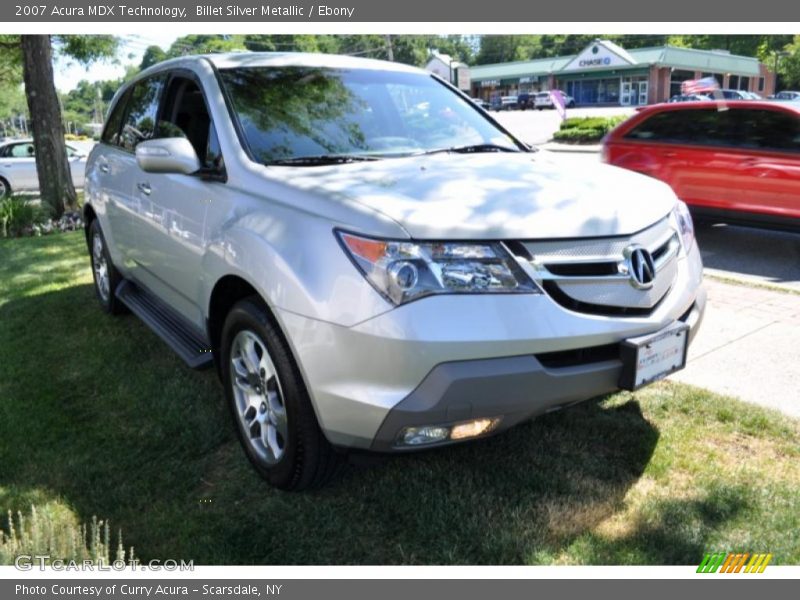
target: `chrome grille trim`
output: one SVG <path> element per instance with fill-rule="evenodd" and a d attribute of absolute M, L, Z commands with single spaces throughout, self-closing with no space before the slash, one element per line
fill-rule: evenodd
<path fill-rule="evenodd" d="M 654 309 L 672 286 L 677 276 L 677 259 L 681 245 L 679 235 L 667 216 L 651 227 L 628 237 L 623 237 L 577 240 L 534 241 L 522 243 L 531 256 L 531 260 L 519 260 L 527 274 L 545 289 L 549 289 L 551 297 L 568 308 L 576 310 L 575 306 L 586 305 L 586 312 L 597 313 L 597 308 L 607 307 L 610 314 L 627 309 L 641 312 Z M 632 285 L 623 251 L 632 245 L 640 245 L 649 251 L 654 258 L 656 274 L 652 287 L 648 289 L 637 289 Z M 576 274 L 556 273 L 549 269 L 569 265 Z M 585 266 L 587 274 L 580 274 L 581 266 Z"/>

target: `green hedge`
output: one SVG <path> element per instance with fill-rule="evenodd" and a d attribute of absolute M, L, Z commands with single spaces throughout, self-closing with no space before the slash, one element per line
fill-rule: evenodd
<path fill-rule="evenodd" d="M 616 116 L 612 117 L 584 117 L 568 118 L 562 122 L 560 130 L 555 132 L 553 136 L 554 141 L 566 143 L 594 143 L 598 142 L 612 129 L 628 117 L 623 116 Z"/>

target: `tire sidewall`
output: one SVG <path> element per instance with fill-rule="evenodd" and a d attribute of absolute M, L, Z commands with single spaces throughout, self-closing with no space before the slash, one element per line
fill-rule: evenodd
<path fill-rule="evenodd" d="M 114 290 L 116 281 L 114 276 L 116 273 L 110 258 L 106 241 L 98 222 L 96 219 L 92 221 L 89 231 L 89 250 L 95 294 L 99 303 L 105 312 L 112 313 L 113 309 Z M 94 240 L 96 236 L 100 237 L 103 247 L 103 253 L 105 257 L 109 283 L 109 291 L 108 298 L 104 299 L 100 292 L 94 266 Z"/>
<path fill-rule="evenodd" d="M 302 411 L 306 393 L 294 369 L 288 354 L 288 349 L 267 316 L 266 309 L 253 300 L 246 300 L 236 304 L 227 317 L 222 331 L 220 347 L 222 379 L 227 404 L 240 442 L 245 453 L 253 466 L 273 486 L 289 490 L 299 477 L 299 455 L 302 451 L 302 442 L 298 426 Z M 249 330 L 258 336 L 268 352 L 278 375 L 284 405 L 287 415 L 288 438 L 283 457 L 275 464 L 265 463 L 253 450 L 241 422 L 232 388 L 231 357 L 231 349 L 233 341 L 237 334 L 244 330 Z"/>

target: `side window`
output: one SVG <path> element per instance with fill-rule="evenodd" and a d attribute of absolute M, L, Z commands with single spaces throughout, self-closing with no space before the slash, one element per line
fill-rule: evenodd
<path fill-rule="evenodd" d="M 154 76 L 139 82 L 135 84 L 131 93 L 127 112 L 120 135 L 121 147 L 133 153 L 137 144 L 154 136 L 156 124 L 156 118 L 164 80 L 164 76 Z"/>
<path fill-rule="evenodd" d="M 128 90 L 120 97 L 107 119 L 106 124 L 101 137 L 101 141 L 106 144 L 115 145 L 119 145 L 119 138 L 120 130 L 127 103 L 131 92 Z"/>
<path fill-rule="evenodd" d="M 774 110 L 762 110 L 747 109 L 734 111 L 741 125 L 741 147 L 794 152 L 800 152 L 800 117 Z"/>
<path fill-rule="evenodd" d="M 185 137 L 191 142 L 203 167 L 207 169 L 219 170 L 224 168 L 218 138 L 201 89 L 195 81 L 186 77 L 174 77 L 168 85 L 164 104 L 156 130 L 155 137 Z"/>
<path fill-rule="evenodd" d="M 693 137 L 694 121 L 699 111 L 689 110 L 681 110 L 679 111 L 666 111 L 655 114 L 636 126 L 624 136 L 625 138 L 644 141 L 683 143 L 691 143 Z"/>
<path fill-rule="evenodd" d="M 737 145 L 737 129 L 729 111 L 719 111 L 715 109 L 686 109 L 657 113 L 630 131 L 625 137 L 629 139 L 706 146 L 728 146 Z"/>
<path fill-rule="evenodd" d="M 35 157 L 35 149 L 33 143 L 21 143 L 12 145 L 9 155 L 10 157 L 19 158 L 31 158 Z"/>

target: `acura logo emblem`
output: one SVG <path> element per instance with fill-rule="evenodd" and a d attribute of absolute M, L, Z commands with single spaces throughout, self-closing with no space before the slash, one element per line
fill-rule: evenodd
<path fill-rule="evenodd" d="M 625 249 L 624 254 L 626 259 L 625 264 L 630 280 L 631 285 L 638 289 L 648 289 L 652 287 L 656 273 L 656 269 L 654 261 L 649 251 L 642 247 L 637 245 L 633 245 Z"/>

